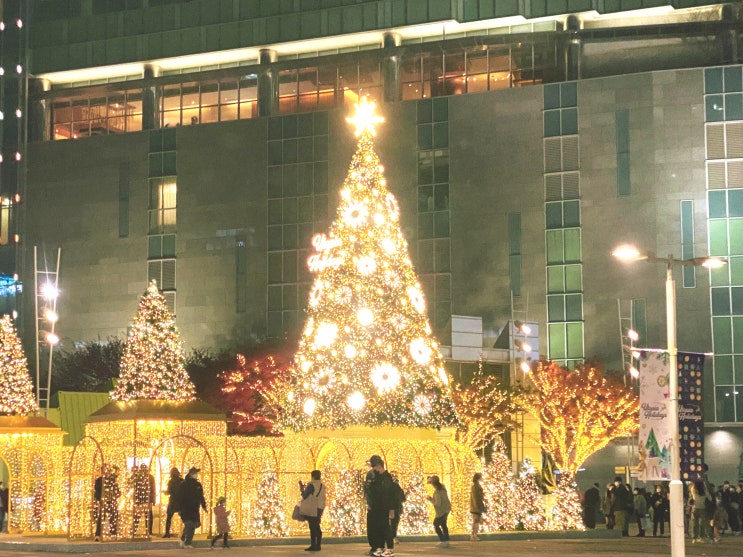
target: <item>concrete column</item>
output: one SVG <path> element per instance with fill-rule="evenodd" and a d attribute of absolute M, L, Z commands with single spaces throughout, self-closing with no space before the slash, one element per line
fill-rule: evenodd
<path fill-rule="evenodd" d="M 258 102 L 258 113 L 260 117 L 274 115 L 279 114 L 279 92 L 278 71 L 272 66 L 278 59 L 277 51 L 270 49 L 261 49 L 259 52 L 259 63 L 262 67 L 258 74 L 258 84 L 257 88 Z"/>
<path fill-rule="evenodd" d="M 397 48 L 401 43 L 401 37 L 398 33 L 390 32 L 385 32 L 383 36 L 383 47 L 386 51 L 382 64 L 383 89 L 385 102 L 395 102 L 401 100 L 400 65 L 401 61 Z"/>
<path fill-rule="evenodd" d="M 144 66 L 143 78 L 150 83 L 145 83 L 142 92 L 142 128 L 145 130 L 159 128 L 161 124 L 160 111 L 161 92 L 162 92 L 161 86 L 154 84 L 153 80 L 160 76 L 160 67 L 148 64 Z"/>
<path fill-rule="evenodd" d="M 582 22 L 578 16 L 572 14 L 568 16 L 566 23 L 568 34 L 564 48 L 565 56 L 565 80 L 570 81 L 581 79 L 582 69 L 582 39 L 578 33 L 582 26 Z"/>
<path fill-rule="evenodd" d="M 37 78 L 29 77 L 28 82 L 28 91 L 27 124 L 28 142 L 45 141 L 51 139 L 51 117 L 52 113 L 51 108 L 51 102 L 42 98 L 43 92 L 51 90 L 51 83 L 47 80 Z"/>
<path fill-rule="evenodd" d="M 719 35 L 720 49 L 720 63 L 725 64 L 736 64 L 739 60 L 739 54 L 738 50 L 740 14 L 736 6 L 726 4 L 722 6 L 721 23 L 721 30 Z"/>

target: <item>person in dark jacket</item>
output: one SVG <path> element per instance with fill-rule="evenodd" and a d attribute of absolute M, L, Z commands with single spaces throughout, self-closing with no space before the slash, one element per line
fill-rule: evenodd
<path fill-rule="evenodd" d="M 184 528 L 181 537 L 181 547 L 188 547 L 192 545 L 195 529 L 201 525 L 199 511 L 199 507 L 208 513 L 204 497 L 202 484 L 198 481 L 199 468 L 192 467 L 180 487 L 178 499 L 180 517 L 184 524 Z"/>
<path fill-rule="evenodd" d="M 169 496 L 168 504 L 166 512 L 166 516 L 165 533 L 162 538 L 170 538 L 171 536 L 170 531 L 174 514 L 178 511 L 178 492 L 183 479 L 178 468 L 173 467 L 170 472 L 170 478 L 168 482 L 166 492 Z"/>
<path fill-rule="evenodd" d="M 589 529 L 595 529 L 596 525 L 596 515 L 600 508 L 601 502 L 601 497 L 598 483 L 594 483 L 584 494 L 583 509 L 584 507 L 584 520 L 585 526 Z"/>
<path fill-rule="evenodd" d="M 633 495 L 629 488 L 622 482 L 622 477 L 616 476 L 614 482 L 614 512 L 616 528 L 621 530 L 623 537 L 629 536 L 629 517 L 634 509 Z"/>
<path fill-rule="evenodd" d="M 385 468 L 382 458 L 378 455 L 372 455 L 368 461 L 371 469 L 367 475 L 364 485 L 364 493 L 368 507 L 367 516 L 367 534 L 370 547 L 369 555 L 378 555 L 394 556 L 394 541 L 390 524 L 395 517 L 395 502 L 393 480 L 390 474 Z M 388 549 L 385 553 L 385 544 Z"/>
<path fill-rule="evenodd" d="M 653 493 L 650 499 L 650 506 L 652 510 L 653 522 L 653 537 L 656 537 L 658 532 L 658 527 L 660 527 L 660 535 L 663 536 L 664 534 L 665 523 L 667 520 L 669 508 L 669 502 L 668 497 L 661 485 L 656 485 Z"/>

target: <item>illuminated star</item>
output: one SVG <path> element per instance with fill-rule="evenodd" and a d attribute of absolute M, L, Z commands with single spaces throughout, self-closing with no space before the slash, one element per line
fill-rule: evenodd
<path fill-rule="evenodd" d="M 370 100 L 366 97 L 362 97 L 357 107 L 356 114 L 352 117 L 347 118 L 348 122 L 356 126 L 355 135 L 360 136 L 367 130 L 372 136 L 376 136 L 375 126 L 384 121 L 384 118 L 375 114 L 375 102 Z"/>

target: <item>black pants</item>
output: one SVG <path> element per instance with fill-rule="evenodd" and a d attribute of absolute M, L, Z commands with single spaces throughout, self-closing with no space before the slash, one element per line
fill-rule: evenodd
<path fill-rule="evenodd" d="M 444 515 L 435 518 L 433 523 L 435 531 L 438 536 L 440 541 L 449 541 L 449 533 L 447 524 L 448 514 L 450 513 L 445 513 Z"/>
<path fill-rule="evenodd" d="M 584 511 L 584 521 L 586 528 L 591 529 L 595 529 L 596 525 L 596 508 L 592 507 L 586 507 Z"/>
<path fill-rule="evenodd" d="M 306 517 L 310 532 L 310 542 L 311 547 L 317 548 L 321 548 L 322 534 L 321 525 L 320 527 L 321 517 Z"/>
<path fill-rule="evenodd" d="M 660 527 L 660 534 L 664 536 L 664 531 L 665 517 L 663 512 L 657 510 L 654 512 L 653 523 L 653 536 L 657 536 L 658 527 Z"/>
<path fill-rule="evenodd" d="M 169 506 L 171 505 L 169 505 L 166 512 L 165 535 L 170 536 L 170 531 L 173 517 L 176 511 Z"/>
<path fill-rule="evenodd" d="M 222 534 L 217 534 L 212 540 L 211 545 L 213 548 L 215 544 L 218 539 L 221 538 L 223 539 L 223 545 L 224 547 L 228 547 L 227 541 L 228 539 L 228 534 L 229 533 L 225 532 Z"/>
<path fill-rule="evenodd" d="M 390 535 L 394 541 L 395 538 L 397 538 L 397 534 L 400 521 L 402 512 L 402 508 L 398 509 L 395 509 L 395 517 L 391 520 L 390 525 Z"/>
<path fill-rule="evenodd" d="M 394 541 L 391 533 L 389 514 L 389 510 L 383 510 L 369 509 L 367 515 L 367 535 L 369 544 L 372 549 L 384 548 L 386 544 L 389 549 L 394 549 Z"/>

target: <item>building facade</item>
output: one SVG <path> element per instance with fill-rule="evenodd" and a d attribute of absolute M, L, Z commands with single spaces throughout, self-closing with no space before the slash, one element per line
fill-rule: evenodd
<path fill-rule="evenodd" d="M 538 346 L 518 357 L 545 356 L 569 365 L 597 356 L 611 369 L 623 368 L 623 338 L 629 325 L 641 334 L 637 346 L 665 347 L 664 268 L 645 264 L 621 265 L 609 255 L 617 244 L 631 242 L 662 257 L 724 256 L 730 264 L 718 271 L 687 267 L 677 272 L 678 345 L 682 350 L 714 353 L 705 378 L 705 417 L 715 450 L 708 461 L 737 471 L 743 410 L 743 80 L 740 53 L 742 4 L 695 1 L 613 0 L 520 1 L 470 0 L 219 0 L 37 0 L 31 3 L 23 84 L 29 115 L 20 144 L 24 174 L 17 191 L 2 187 L 18 237 L 0 248 L 27 255 L 1 258 L 15 289 L 34 280 L 28 252 L 35 245 L 62 249 L 58 329 L 63 345 L 122 334 L 149 279 L 156 277 L 174 311 L 187 348 L 220 348 L 263 337 L 295 337 L 312 279 L 306 267 L 313 235 L 328 229 L 355 142 L 344 118 L 361 95 L 375 98 L 386 121 L 376 138 L 389 186 L 399 200 L 403 227 L 428 300 L 431 322 L 456 371 L 471 369 L 478 358 L 454 359 L 463 340 L 462 320 L 481 319 L 482 355 L 494 369 L 515 380 L 514 315 L 536 325 Z M 33 299 L 27 295 L 20 310 L 28 325 L 33 322 Z M 10 143 L 3 135 L 4 170 Z"/>

